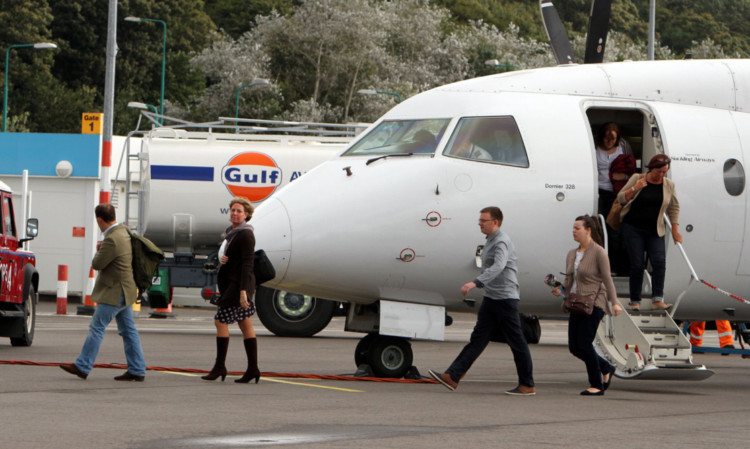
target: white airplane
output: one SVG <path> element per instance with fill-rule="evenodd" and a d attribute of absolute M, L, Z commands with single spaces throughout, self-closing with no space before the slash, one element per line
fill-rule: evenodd
<path fill-rule="evenodd" d="M 617 365 L 619 376 L 646 378 L 706 378 L 711 372 L 690 360 L 690 345 L 675 328 L 673 319 L 750 321 L 750 305 L 704 286 L 700 278 L 740 297 L 750 298 L 750 211 L 744 166 L 750 158 L 750 60 L 687 60 L 570 65 L 500 74 L 450 84 L 419 94 L 397 105 L 354 141 L 342 155 L 324 163 L 262 203 L 253 217 L 258 247 L 266 250 L 278 273 L 268 286 L 351 303 L 345 329 L 368 334 L 356 348 L 356 362 L 368 361 L 377 375 L 400 377 L 410 367 L 412 354 L 406 338 L 442 339 L 445 311 L 472 311 L 468 300 L 481 300 L 482 290 L 474 290 L 464 299 L 458 289 L 477 275 L 476 252 L 485 240 L 476 223 L 480 208 L 497 204 L 506 215 L 502 226 L 516 244 L 519 259 L 522 311 L 546 316 L 561 315 L 560 303 L 542 282 L 546 274 L 562 271 L 566 252 L 572 247 L 571 228 L 575 216 L 596 213 L 598 195 L 594 135 L 599 125 L 613 120 L 621 126 L 641 165 L 660 152 L 673 158 L 669 175 L 675 181 L 681 208 L 679 226 L 687 259 L 669 239 L 665 295 L 672 303 L 679 299 L 672 316 L 660 313 L 658 331 L 643 329 L 648 318 L 625 314 L 602 325 L 598 347 Z M 627 296 L 626 282 L 619 296 Z"/>

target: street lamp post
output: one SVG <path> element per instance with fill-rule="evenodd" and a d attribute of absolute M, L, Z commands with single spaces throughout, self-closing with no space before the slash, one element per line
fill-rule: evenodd
<path fill-rule="evenodd" d="M 400 94 L 393 92 L 384 91 L 372 89 L 361 89 L 357 91 L 358 94 L 371 95 L 379 94 L 395 96 L 396 98 L 397 103 L 399 103 L 403 100 Z"/>
<path fill-rule="evenodd" d="M 7 119 L 8 79 L 10 49 L 17 48 L 32 47 L 35 49 L 54 49 L 58 47 L 52 43 L 35 43 L 33 44 L 18 44 L 9 46 L 6 51 L 5 64 L 3 106 L 2 132 L 6 132 Z"/>
<path fill-rule="evenodd" d="M 266 79 L 258 78 L 254 78 L 251 83 L 247 84 L 243 84 L 238 87 L 236 91 L 235 117 L 238 118 L 239 110 L 239 103 L 240 93 L 243 88 L 257 86 L 267 86 L 271 83 Z"/>
<path fill-rule="evenodd" d="M 158 109 L 153 105 L 140 102 L 136 102 L 132 101 L 134 102 L 129 102 L 127 105 L 128 108 L 131 108 L 143 110 L 151 109 L 155 114 L 158 114 Z"/>
<path fill-rule="evenodd" d="M 167 25 L 165 21 L 157 19 L 144 18 L 129 16 L 123 20 L 130 22 L 138 23 L 143 22 L 147 22 L 160 23 L 163 28 L 163 45 L 162 60 L 161 81 L 159 115 L 160 115 L 159 120 L 160 124 L 163 124 L 164 104 L 165 80 L 166 54 L 167 30 Z"/>

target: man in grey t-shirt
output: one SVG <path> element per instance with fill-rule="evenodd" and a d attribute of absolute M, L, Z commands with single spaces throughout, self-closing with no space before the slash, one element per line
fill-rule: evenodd
<path fill-rule="evenodd" d="M 519 384 L 506 394 L 530 396 L 535 394 L 535 385 L 533 380 L 531 356 L 526 339 L 523 334 L 518 309 L 520 294 L 517 276 L 518 272 L 515 248 L 508 235 L 500 229 L 503 219 L 503 215 L 499 207 L 485 207 L 480 212 L 479 224 L 481 232 L 488 237 L 482 255 L 482 266 L 480 275 L 474 280 L 463 285 L 460 292 L 465 296 L 473 288 L 485 288 L 485 294 L 479 310 L 476 324 L 468 343 L 445 372 L 441 374 L 429 369 L 429 374 L 436 380 L 452 391 L 456 389 L 460 380 L 489 343 L 493 329 L 498 328 L 505 337 L 513 353 L 517 371 Z"/>

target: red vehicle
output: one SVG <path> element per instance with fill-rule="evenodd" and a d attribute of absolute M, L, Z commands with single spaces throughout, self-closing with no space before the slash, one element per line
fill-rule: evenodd
<path fill-rule="evenodd" d="M 35 324 L 36 308 L 38 301 L 38 289 L 39 276 L 35 266 L 36 258 L 34 254 L 19 248 L 20 244 L 35 237 L 38 232 L 38 220 L 34 218 L 29 219 L 26 225 L 28 238 L 19 238 L 16 227 L 11 189 L 4 183 L 0 181 L 0 336 L 10 337 L 11 345 L 16 346 L 30 346 L 33 340 Z"/>

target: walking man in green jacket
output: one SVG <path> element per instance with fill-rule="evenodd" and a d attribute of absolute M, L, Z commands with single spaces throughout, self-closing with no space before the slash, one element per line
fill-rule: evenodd
<path fill-rule="evenodd" d="M 98 303 L 90 324 L 89 331 L 81 352 L 75 363 L 59 365 L 62 369 L 85 380 L 93 367 L 107 326 L 114 318 L 117 322 L 118 332 L 123 339 L 128 370 L 123 374 L 114 378 L 118 381 L 144 381 L 146 366 L 138 332 L 134 324 L 132 305 L 137 300 L 137 289 L 133 275 L 131 239 L 125 224 L 116 223 L 115 207 L 108 203 L 98 205 L 95 209 L 95 215 L 98 226 L 103 233 L 103 239 L 92 261 L 92 266 L 98 273 L 92 295 L 92 300 Z"/>

